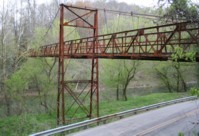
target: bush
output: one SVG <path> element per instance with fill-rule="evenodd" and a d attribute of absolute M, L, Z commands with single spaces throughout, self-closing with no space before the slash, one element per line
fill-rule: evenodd
<path fill-rule="evenodd" d="M 199 89 L 195 88 L 192 88 L 188 91 L 190 91 L 191 95 L 197 95 L 198 98 L 199 96 Z"/>

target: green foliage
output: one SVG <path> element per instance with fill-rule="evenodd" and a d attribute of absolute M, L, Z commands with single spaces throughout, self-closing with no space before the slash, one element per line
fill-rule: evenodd
<path fill-rule="evenodd" d="M 178 136 L 184 136 L 184 134 L 185 133 L 179 132 Z"/>
<path fill-rule="evenodd" d="M 101 102 L 100 107 L 100 115 L 105 115 L 114 113 L 130 109 L 135 108 L 136 108 L 140 107 L 157 103 L 174 99 L 180 98 L 188 95 L 186 94 L 188 93 L 154 93 L 149 95 L 139 96 L 129 97 L 128 101 L 118 101 L 114 100 L 107 102 L 105 101 Z"/>
<path fill-rule="evenodd" d="M 198 98 L 199 96 L 199 89 L 197 88 L 191 88 L 189 91 L 191 95 L 197 95 Z"/>
<path fill-rule="evenodd" d="M 119 71 L 120 68 L 118 66 L 118 62 L 114 60 L 101 60 L 100 63 L 101 61 L 102 69 L 100 75 L 104 75 L 102 76 L 100 76 L 100 78 L 107 87 L 115 87 L 117 85 L 118 81 L 117 76 L 118 76 L 118 72 L 110 72 L 114 70 L 115 71 Z"/>
<path fill-rule="evenodd" d="M 187 91 L 187 86 L 186 81 L 190 79 L 188 79 L 190 73 L 192 74 L 194 73 L 189 70 L 192 69 L 194 70 L 193 65 L 190 65 L 190 61 L 188 65 L 188 63 L 180 62 L 176 62 L 178 59 L 175 61 L 172 61 L 162 62 L 155 66 L 154 68 L 156 72 L 156 78 L 160 79 L 163 85 L 167 87 L 169 92 L 173 92 L 176 91 L 178 92 Z M 192 81 L 193 79 L 193 77 L 191 76 L 190 77 Z"/>
<path fill-rule="evenodd" d="M 0 133 L 7 136 L 25 136 L 29 134 L 37 132 L 43 130 L 49 129 L 56 126 L 55 123 L 55 122 L 52 116 L 46 115 L 42 117 L 42 115 L 35 115 L 23 114 L 25 115 L 15 116 L 9 117 L 4 119 L 0 119 Z"/>
<path fill-rule="evenodd" d="M 167 4 L 168 2 L 170 5 L 167 9 L 165 16 L 167 19 L 171 19 L 173 21 L 177 20 L 186 19 L 188 21 L 199 21 L 199 17 L 198 16 L 199 14 L 197 5 L 196 5 L 189 0 L 160 0 L 158 1 L 163 3 L 163 6 Z"/>
<path fill-rule="evenodd" d="M 194 52 L 187 52 L 185 55 L 185 59 L 188 60 L 193 61 L 191 62 L 196 61 L 196 54 L 198 53 Z"/>
<path fill-rule="evenodd" d="M 32 93 L 40 96 L 40 100 L 37 104 L 37 105 L 41 104 L 45 109 L 46 112 L 50 111 L 49 110 L 49 106 L 53 104 L 51 103 L 47 103 L 48 100 L 52 98 L 46 96 L 53 92 L 52 91 L 56 90 L 56 78 L 53 77 L 55 77 L 57 73 L 57 69 L 53 66 L 54 64 L 53 59 L 47 59 L 37 58 L 31 59 L 30 57 L 20 68 L 20 69 L 15 72 L 10 78 L 6 80 L 6 85 L 9 95 L 10 93 L 10 98 L 13 102 L 12 104 L 17 106 L 18 107 L 13 107 L 12 110 L 15 114 L 21 114 L 24 112 L 30 111 L 28 107 L 26 107 L 25 100 L 26 96 L 28 96 Z M 42 106 L 40 111 L 42 111 Z"/>
<path fill-rule="evenodd" d="M 173 60 L 177 62 L 177 61 L 181 59 L 185 59 L 187 61 L 195 61 L 196 57 L 196 52 L 186 52 L 186 53 L 182 50 L 184 49 L 180 47 L 176 47 L 175 49 L 175 53 L 174 53 L 171 55 Z"/>
<path fill-rule="evenodd" d="M 175 47 L 175 52 L 176 53 L 172 54 L 172 59 L 176 61 L 178 61 L 178 59 L 183 59 L 185 56 L 182 48 L 178 47 L 176 49 Z"/>
<path fill-rule="evenodd" d="M 24 91 L 24 89 L 27 89 L 28 85 L 27 87 L 27 82 L 25 78 L 23 77 L 19 71 L 16 72 L 16 73 L 11 76 L 11 78 L 10 78 L 6 81 L 6 85 L 7 85 L 9 91 L 14 95 L 22 91 Z"/>
<path fill-rule="evenodd" d="M 157 73 L 157 78 L 159 78 L 163 85 L 165 85 L 168 89 L 169 92 L 172 92 L 173 90 L 172 84 L 173 82 L 172 78 L 170 78 L 171 68 L 171 62 L 167 62 L 165 63 L 163 62 L 161 63 L 155 67 L 156 75 Z"/>
<path fill-rule="evenodd" d="M 24 114 L 17 116 L 8 117 L 0 119 L 0 134 L 3 134 L 7 136 L 11 135 L 14 136 L 23 136 L 42 131 L 56 127 L 56 112 L 52 112 L 51 114 L 46 113 L 44 114 Z M 100 116 L 106 115 L 130 109 L 157 103 L 160 102 L 166 101 L 183 97 L 188 95 L 185 93 L 153 93 L 155 94 L 151 94 L 143 96 L 139 96 L 129 97 L 129 101 L 118 101 L 114 100 L 107 102 L 105 99 L 104 101 L 100 103 Z M 35 101 L 30 102 L 34 105 L 38 103 L 33 103 Z"/>

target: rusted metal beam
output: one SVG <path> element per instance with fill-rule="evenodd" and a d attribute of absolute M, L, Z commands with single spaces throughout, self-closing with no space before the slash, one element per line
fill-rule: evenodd
<path fill-rule="evenodd" d="M 97 11 L 97 9 L 96 8 L 84 7 L 80 7 L 72 5 L 68 5 L 62 4 L 60 5 L 63 6 L 67 8 L 80 9 L 80 10 L 91 11 Z"/>
<path fill-rule="evenodd" d="M 70 83 L 91 83 L 91 80 L 69 80 L 65 81 L 65 84 Z"/>
<path fill-rule="evenodd" d="M 67 24 L 68 24 L 80 18 L 78 17 L 75 18 L 69 21 L 64 23 L 65 26 L 67 26 Z M 94 11 L 91 11 L 82 15 L 81 14 L 81 18 L 88 15 L 92 13 Z"/>

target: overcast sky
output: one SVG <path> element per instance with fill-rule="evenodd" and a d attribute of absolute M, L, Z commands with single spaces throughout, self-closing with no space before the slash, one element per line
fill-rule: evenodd
<path fill-rule="evenodd" d="M 124 2 L 128 4 L 135 4 L 141 6 L 152 7 L 156 6 L 154 7 L 157 7 L 158 0 L 115 0 L 119 2 Z M 52 2 L 50 1 L 52 0 L 36 0 L 37 4 L 48 3 Z M 57 0 L 61 2 L 59 3 L 73 2 L 73 3 L 78 0 Z M 12 3 L 12 1 L 14 2 L 13 3 L 17 1 L 15 0 L 4 0 L 0 0 L 0 5 L 2 5 L 3 1 L 6 2 Z M 199 4 L 199 0 L 191 0 L 192 2 L 197 3 Z M 79 0 L 82 1 L 96 1 L 94 0 Z"/>
<path fill-rule="evenodd" d="M 119 2 L 124 2 L 128 4 L 135 4 L 141 6 L 152 7 L 157 6 L 158 0 L 115 0 Z M 37 0 L 39 4 L 40 3 L 46 3 L 52 0 Z M 61 4 L 62 1 L 63 3 L 66 2 L 73 2 L 77 0 L 59 0 Z M 199 3 L 199 0 L 191 0 L 192 2 Z M 81 0 L 84 1 L 89 1 L 87 0 Z M 89 0 L 92 1 L 96 1 L 94 0 Z"/>
<path fill-rule="evenodd" d="M 128 4 L 134 4 L 142 6 L 149 6 L 154 7 L 152 6 L 157 5 L 158 0 L 115 0 L 119 2 L 124 2 Z M 37 0 L 38 3 L 46 3 L 50 1 L 51 0 Z M 69 2 L 73 2 L 77 0 L 60 0 L 60 2 L 67 2 L 68 1 Z M 84 1 L 89 1 L 87 0 L 81 0 Z M 94 0 L 89 0 L 92 1 L 96 1 Z"/>

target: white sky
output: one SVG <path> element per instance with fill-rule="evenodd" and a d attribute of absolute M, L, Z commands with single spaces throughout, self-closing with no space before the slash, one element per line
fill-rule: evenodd
<path fill-rule="evenodd" d="M 118 0 L 116 1 L 123 2 L 124 2 L 128 4 L 137 4 L 135 5 L 150 7 L 157 6 L 158 0 Z"/>
<path fill-rule="evenodd" d="M 115 0 L 119 2 L 124 2 L 128 4 L 135 4 L 141 6 L 147 6 L 150 7 L 148 6 L 152 7 L 156 5 L 157 5 L 158 0 Z M 47 3 L 51 0 L 37 0 L 37 1 L 39 4 L 42 3 Z M 59 3 L 66 2 L 73 2 L 77 0 L 58 0 L 61 2 Z M 88 0 L 81 0 L 84 1 L 90 1 Z M 89 0 L 92 1 L 96 1 L 94 0 Z"/>
<path fill-rule="evenodd" d="M 128 4 L 135 4 L 140 6 L 151 7 L 157 7 L 158 0 L 115 0 L 119 2 L 124 2 Z M 36 0 L 37 4 L 48 3 L 52 2 L 50 1 L 52 0 Z M 17 1 L 18 0 L 0 0 L 0 5 L 2 5 L 3 1 L 6 2 L 13 3 Z M 76 0 L 58 0 L 60 4 L 61 3 L 72 2 L 78 1 Z M 191 0 L 192 2 L 197 3 L 199 4 L 199 0 Z M 79 0 L 82 1 L 97 1 L 95 0 Z"/>
<path fill-rule="evenodd" d="M 140 6 L 151 7 L 157 6 L 158 0 L 115 0 L 119 2 L 124 2 L 128 4 L 135 4 Z M 58 0 L 60 1 L 60 3 L 70 2 L 74 2 L 77 0 Z M 47 3 L 52 0 L 37 0 L 38 3 Z M 199 3 L 199 0 L 190 0 L 195 3 Z M 81 0 L 84 1 L 90 1 L 88 0 Z M 96 1 L 94 0 L 89 0 L 92 1 Z"/>
<path fill-rule="evenodd" d="M 128 4 L 134 4 L 142 6 L 145 6 L 148 7 L 146 6 L 150 7 L 148 6 L 152 7 L 157 5 L 158 1 L 159 0 L 118 0 L 116 1 L 123 2 L 124 2 Z M 190 0 L 195 3 L 199 3 L 199 0 Z"/>

